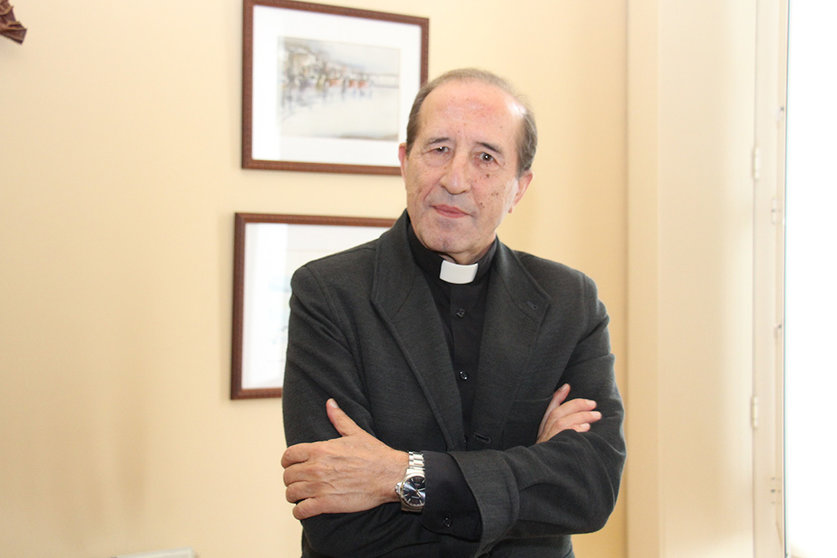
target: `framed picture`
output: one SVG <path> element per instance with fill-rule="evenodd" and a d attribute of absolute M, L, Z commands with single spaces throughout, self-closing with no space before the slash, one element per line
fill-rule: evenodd
<path fill-rule="evenodd" d="M 294 215 L 235 213 L 235 220 L 231 399 L 281 397 L 287 342 L 291 275 L 297 268 L 311 260 L 355 246 L 376 238 L 394 224 L 394 219 L 339 217 L 318 217 Z"/>
<path fill-rule="evenodd" d="M 244 0 L 243 118 L 242 163 L 243 168 L 399 175 L 397 147 L 404 140 L 406 125 L 414 96 L 427 77 L 429 19 L 425 18 L 286 0 Z"/>

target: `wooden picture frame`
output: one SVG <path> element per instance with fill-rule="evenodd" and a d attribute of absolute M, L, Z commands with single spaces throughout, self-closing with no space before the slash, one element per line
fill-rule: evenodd
<path fill-rule="evenodd" d="M 235 213 L 231 399 L 243 399 L 281 397 L 287 339 L 291 275 L 298 267 L 311 260 L 358 245 L 378 237 L 394 223 L 393 219 L 248 213 Z"/>
<path fill-rule="evenodd" d="M 398 145 L 404 141 L 407 120 L 414 96 L 427 77 L 429 19 L 420 17 L 287 0 L 244 0 L 242 168 L 395 175 L 399 174 Z"/>

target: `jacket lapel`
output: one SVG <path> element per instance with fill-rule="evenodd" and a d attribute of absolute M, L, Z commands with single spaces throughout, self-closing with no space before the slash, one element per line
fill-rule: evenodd
<path fill-rule="evenodd" d="M 495 259 L 488 296 L 481 348 L 477 390 L 472 420 L 474 434 L 468 449 L 481 449 L 491 447 L 498 443 L 516 393 L 527 371 L 531 352 L 549 304 L 548 296 L 537 285 L 508 247 L 500 243 Z"/>
<path fill-rule="evenodd" d="M 381 238 L 378 247 L 375 275 L 372 293 L 372 302 L 390 329 L 427 400 L 429 406 L 437 421 L 450 450 L 465 450 L 465 438 L 461 404 L 447 345 L 432 295 L 423 276 L 414 261 L 407 242 L 406 221 L 406 211 L 392 228 Z"/>

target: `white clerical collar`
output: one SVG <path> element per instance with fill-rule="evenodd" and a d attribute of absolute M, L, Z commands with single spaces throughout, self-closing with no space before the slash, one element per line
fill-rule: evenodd
<path fill-rule="evenodd" d="M 451 262 L 447 260 L 442 260 L 442 263 L 439 276 L 443 281 L 454 284 L 466 284 L 473 281 L 477 273 L 479 265 L 478 263 L 467 265 L 462 265 Z"/>

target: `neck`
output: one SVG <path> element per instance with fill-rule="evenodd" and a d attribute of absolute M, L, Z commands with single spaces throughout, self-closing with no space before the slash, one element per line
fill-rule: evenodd
<path fill-rule="evenodd" d="M 443 260 L 460 265 L 470 265 L 476 263 L 486 254 L 493 244 L 493 238 L 492 242 L 478 252 L 476 253 L 455 253 L 457 254 L 442 252 L 436 252 Z"/>

